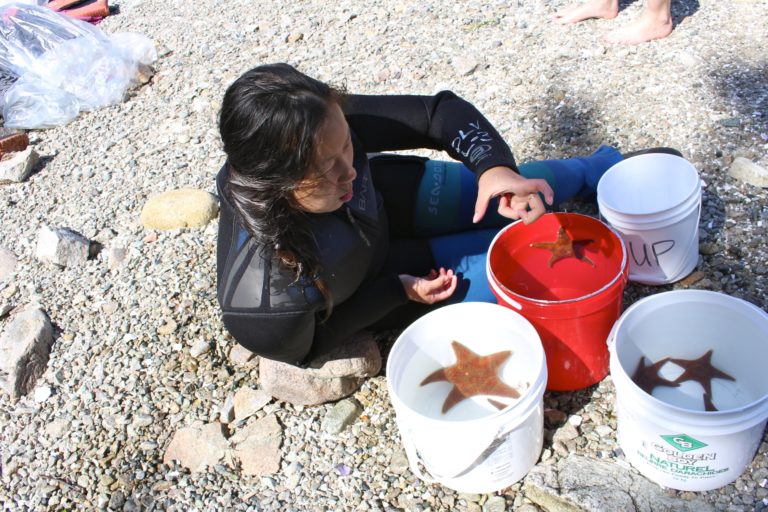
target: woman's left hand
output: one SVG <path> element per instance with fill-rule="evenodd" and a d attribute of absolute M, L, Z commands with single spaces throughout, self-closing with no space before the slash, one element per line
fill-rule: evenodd
<path fill-rule="evenodd" d="M 528 179 L 520 175 L 508 167 L 498 166 L 485 171 L 480 178 L 473 222 L 479 222 L 485 214 L 490 200 L 495 197 L 499 197 L 498 213 L 513 220 L 522 219 L 525 224 L 530 224 L 547 211 L 538 193 L 543 194 L 546 203 L 552 205 L 555 193 L 544 179 Z"/>

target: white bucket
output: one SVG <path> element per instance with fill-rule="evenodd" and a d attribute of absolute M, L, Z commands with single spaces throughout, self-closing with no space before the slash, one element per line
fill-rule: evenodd
<path fill-rule="evenodd" d="M 402 441 L 413 473 L 427 483 L 438 482 L 458 492 L 473 493 L 489 493 L 505 488 L 524 477 L 540 457 L 543 441 L 543 395 L 547 380 L 545 357 L 538 334 L 531 324 L 520 315 L 507 308 L 495 304 L 471 302 L 449 305 L 431 312 L 414 322 L 397 339 L 389 355 L 386 369 L 389 394 L 393 404 Z M 452 345 L 454 339 L 479 355 L 486 355 L 510 349 L 512 354 L 499 370 L 500 380 L 520 391 L 520 398 L 492 398 L 510 404 L 500 411 L 490 403 L 487 396 L 477 396 L 463 400 L 443 414 L 441 407 L 453 386 L 447 382 L 438 382 L 420 386 L 421 382 L 435 370 L 453 365 L 456 361 Z"/>
<path fill-rule="evenodd" d="M 597 200 L 601 217 L 619 232 L 624 240 L 630 257 L 629 280 L 652 285 L 667 284 L 678 280 L 689 274 L 695 267 L 698 261 L 699 243 L 698 231 L 701 209 L 702 188 L 698 173 L 694 166 L 684 158 L 668 154 L 643 154 L 621 161 L 610 168 L 600 179 L 597 189 Z"/>
<path fill-rule="evenodd" d="M 640 300 L 627 309 L 614 327 L 609 340 L 611 374 L 616 388 L 616 405 L 618 420 L 618 441 L 631 464 L 647 477 L 663 486 L 686 491 L 703 491 L 719 488 L 736 480 L 750 463 L 761 441 L 768 417 L 768 380 L 764 377 L 768 364 L 768 314 L 748 302 L 719 293 L 699 290 L 685 290 L 661 293 Z M 677 359 L 697 359 L 712 349 L 711 365 L 733 377 L 735 381 L 717 378 L 711 380 L 712 399 L 718 411 L 704 411 L 702 386 L 697 381 L 684 381 L 678 387 L 658 386 L 650 396 L 631 380 L 642 356 L 650 364 L 670 356 Z M 669 361 L 660 368 L 659 376 L 673 381 L 683 370 Z"/>

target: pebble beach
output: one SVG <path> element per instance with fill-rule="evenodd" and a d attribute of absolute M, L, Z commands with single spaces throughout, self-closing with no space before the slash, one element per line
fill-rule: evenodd
<path fill-rule="evenodd" d="M 216 121 L 226 86 L 258 63 L 286 62 L 319 79 L 362 94 L 432 94 L 448 88 L 476 105 L 505 137 L 519 162 L 576 156 L 610 143 L 624 152 L 657 145 L 677 148 L 697 168 L 704 185 L 697 270 L 679 283 L 661 286 L 627 285 L 624 308 L 644 297 L 667 290 L 698 289 L 722 292 L 768 309 L 768 0 L 673 0 L 674 32 L 664 39 L 632 47 L 604 44 L 601 35 L 637 17 L 644 2 L 622 3 L 618 18 L 561 26 L 550 21 L 553 13 L 568 4 L 562 0 L 329 2 L 122 0 L 97 27 L 108 33 L 135 32 L 153 39 L 158 55 L 150 81 L 129 91 L 121 104 L 82 113 L 68 125 L 29 132 L 30 144 L 41 157 L 27 180 L 0 186 L 0 247 L 15 256 L 14 270 L 0 279 L 0 332 L 6 329 L 16 311 L 35 304 L 46 312 L 54 329 L 50 357 L 32 392 L 15 401 L 0 392 L 0 502 L 3 510 L 464 511 L 755 511 L 768 509 L 768 437 L 765 433 L 753 461 L 734 483 L 706 492 L 679 492 L 650 483 L 628 463 L 616 440 L 615 388 L 611 377 L 581 391 L 544 393 L 545 437 L 542 455 L 528 477 L 494 494 L 465 494 L 419 480 L 410 470 L 400 439 L 383 369 L 346 400 L 356 412 L 336 429 L 331 424 L 339 403 L 305 407 L 261 397 L 249 417 L 227 420 L 225 444 L 267 419 L 273 443 L 263 448 L 260 468 L 248 472 L 228 455 L 195 472 L 164 456 L 177 430 L 222 422 L 234 394 L 247 387 L 259 393 L 259 360 L 241 354 L 222 325 L 216 295 L 216 217 L 202 227 L 170 230 L 148 229 L 141 222 L 142 207 L 158 192 L 191 188 L 216 194 L 214 179 L 224 160 Z M 90 256 L 79 265 L 56 266 L 35 257 L 42 227 L 69 228 L 90 241 Z M 564 209 L 597 216 L 596 205 L 575 202 Z M 377 333 L 384 356 L 399 333 Z"/>

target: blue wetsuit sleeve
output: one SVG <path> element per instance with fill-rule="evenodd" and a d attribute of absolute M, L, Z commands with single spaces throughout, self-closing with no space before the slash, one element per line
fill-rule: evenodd
<path fill-rule="evenodd" d="M 449 91 L 444 91 L 432 96 L 398 95 L 372 96 L 368 95 L 350 95 L 344 107 L 345 114 L 352 130 L 358 138 L 366 152 L 377 152 L 425 148 L 445 151 L 453 158 L 463 163 L 478 175 L 493 166 L 506 166 L 518 171 L 510 148 L 489 121 L 470 103 Z"/>

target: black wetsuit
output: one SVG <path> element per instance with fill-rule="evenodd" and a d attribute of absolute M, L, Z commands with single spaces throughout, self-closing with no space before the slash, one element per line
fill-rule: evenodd
<path fill-rule="evenodd" d="M 443 150 L 479 175 L 489 168 L 502 165 L 517 169 L 510 149 L 493 127 L 477 109 L 451 92 L 443 92 L 433 96 L 350 96 L 343 109 L 352 133 L 354 152 L 353 164 L 357 172 L 353 188 L 353 199 L 336 212 L 310 215 L 320 252 L 322 273 L 333 300 L 332 314 L 324 322 L 325 303 L 318 290 L 306 279 L 295 280 L 293 273 L 282 268 L 275 258 L 272 248 L 259 247 L 240 225 L 226 192 L 226 163 L 219 173 L 217 182 L 221 203 L 217 259 L 218 271 L 218 296 L 225 326 L 238 342 L 258 355 L 302 366 L 312 358 L 337 346 L 353 333 L 382 321 L 409 302 L 397 274 L 424 275 L 434 264 L 428 245 L 413 232 L 413 214 L 425 158 L 384 156 L 369 159 L 369 153 L 424 148 Z"/>

